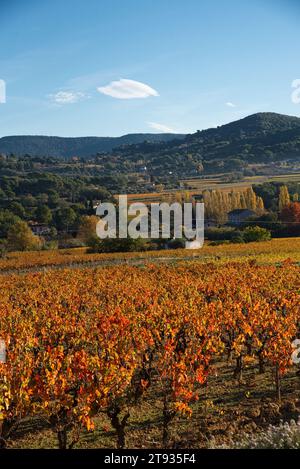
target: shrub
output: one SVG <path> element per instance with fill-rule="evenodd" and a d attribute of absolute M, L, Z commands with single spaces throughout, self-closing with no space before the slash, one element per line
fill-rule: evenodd
<path fill-rule="evenodd" d="M 212 241 L 229 240 L 236 234 L 236 230 L 232 227 L 224 227 L 220 228 L 214 227 L 216 228 L 209 228 L 205 229 L 205 235 L 208 240 Z"/>
<path fill-rule="evenodd" d="M 232 236 L 231 242 L 234 243 L 244 243 L 245 241 L 242 233 L 237 233 L 233 238 Z"/>
<path fill-rule="evenodd" d="M 282 422 L 279 426 L 270 425 L 268 429 L 256 434 L 244 434 L 239 441 L 232 441 L 227 445 L 221 448 L 244 449 L 300 449 L 300 416 L 297 423 L 293 420 L 285 423 Z"/>
<path fill-rule="evenodd" d="M 58 248 L 58 242 L 55 240 L 52 240 L 45 242 L 42 247 L 42 250 L 57 250 Z"/>
<path fill-rule="evenodd" d="M 177 239 L 173 239 L 168 242 L 168 248 L 173 249 L 180 249 L 185 248 L 185 239 L 179 238 Z"/>
<path fill-rule="evenodd" d="M 271 234 L 269 230 L 256 226 L 252 227 L 251 225 L 251 227 L 247 227 L 243 232 L 242 234 L 244 241 L 248 243 L 249 242 L 266 241 L 271 239 Z"/>
<path fill-rule="evenodd" d="M 85 243 L 83 243 L 80 239 L 76 238 L 64 238 L 59 240 L 58 245 L 59 249 L 79 248 L 86 247 Z"/>
<path fill-rule="evenodd" d="M 114 239 L 108 238 L 102 240 L 99 238 L 94 238 L 90 240 L 88 252 L 91 253 L 103 253 L 126 252 L 137 252 L 146 250 L 146 244 L 145 240 L 140 238 L 136 239 L 128 238 L 118 238 Z"/>
<path fill-rule="evenodd" d="M 212 241 L 210 242 L 210 246 L 216 246 L 226 244 L 230 244 L 230 241 L 228 240 L 219 240 L 217 241 Z"/>
<path fill-rule="evenodd" d="M 18 251 L 35 250 L 42 248 L 42 240 L 37 236 L 35 236 L 25 221 L 18 221 L 10 227 L 8 233 L 7 237 L 9 249 Z"/>

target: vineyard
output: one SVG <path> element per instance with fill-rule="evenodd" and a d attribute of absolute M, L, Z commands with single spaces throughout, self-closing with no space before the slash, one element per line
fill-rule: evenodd
<path fill-rule="evenodd" d="M 7 363 L 0 363 L 0 389 L 1 445 L 9 447 L 57 447 L 62 448 L 85 447 L 208 447 L 212 438 L 221 443 L 234 432 L 255 431 L 283 418 L 296 418 L 300 411 L 299 366 L 292 363 L 293 341 L 299 334 L 300 314 L 299 303 L 300 287 L 299 266 L 290 259 L 276 264 L 259 264 L 246 258 L 243 262 L 215 262 L 183 261 L 167 266 L 148 263 L 140 266 L 121 265 L 98 268 L 52 270 L 19 274 L 1 275 L 0 298 L 0 334 L 6 345 Z"/>
<path fill-rule="evenodd" d="M 136 262 L 140 260 L 143 262 L 167 259 L 196 259 L 201 262 L 216 261 L 223 263 L 233 260 L 237 262 L 242 262 L 255 259 L 257 262 L 267 264 L 276 262 L 280 262 L 290 257 L 295 261 L 300 262 L 300 238 L 299 238 L 273 239 L 271 241 L 246 244 L 237 244 L 213 246 L 205 243 L 202 249 L 193 251 L 189 251 L 185 249 L 139 252 L 94 254 L 87 253 L 86 248 L 65 249 L 46 251 L 29 251 L 8 253 L 5 258 L 0 258 L 0 272 L 8 272 L 34 270 L 45 268 L 60 267 L 104 265 L 115 262 L 122 262 L 132 260 Z"/>

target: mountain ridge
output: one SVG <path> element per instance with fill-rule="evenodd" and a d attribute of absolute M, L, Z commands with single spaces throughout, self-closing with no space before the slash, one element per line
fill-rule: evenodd
<path fill-rule="evenodd" d="M 0 153 L 13 154 L 20 156 L 27 154 L 43 157 L 49 156 L 67 158 L 74 156 L 83 157 L 89 157 L 101 153 L 108 153 L 113 152 L 130 158 L 134 155 L 156 155 L 160 158 L 166 157 L 170 158 L 175 157 L 183 162 L 185 158 L 178 158 L 178 153 L 187 154 L 197 165 L 200 161 L 238 159 L 250 162 L 256 162 L 261 160 L 276 161 L 281 158 L 292 157 L 298 158 L 300 154 L 300 118 L 272 112 L 260 112 L 226 124 L 213 128 L 206 129 L 189 134 L 157 134 L 145 133 L 127 134 L 120 137 L 67 137 L 45 136 L 10 136 L 0 138 Z"/>
<path fill-rule="evenodd" d="M 158 174 L 166 170 L 178 174 L 184 172 L 191 176 L 196 176 L 200 174 L 207 174 L 233 172 L 242 172 L 252 165 L 278 163 L 286 161 L 295 162 L 298 168 L 300 157 L 300 118 L 276 113 L 257 113 L 219 127 L 207 129 L 188 135 L 183 139 L 157 144 L 142 143 L 135 145 L 131 145 L 120 148 L 114 154 L 119 155 L 120 169 L 123 161 L 144 160 L 146 165 Z"/>
<path fill-rule="evenodd" d="M 0 139 L 0 153 L 9 154 L 14 154 L 18 156 L 23 156 L 26 154 L 33 156 L 57 157 L 68 158 L 77 156 L 80 157 L 88 157 L 100 152 L 107 152 L 111 151 L 115 148 L 125 145 L 143 143 L 145 140 L 154 143 L 165 142 L 174 139 L 186 138 L 184 134 L 176 134 L 164 133 L 165 134 L 138 133 L 134 134 L 128 134 L 118 137 L 98 137 L 94 136 L 78 137 L 65 137 L 55 136 L 33 135 L 21 135 L 5 136 Z"/>

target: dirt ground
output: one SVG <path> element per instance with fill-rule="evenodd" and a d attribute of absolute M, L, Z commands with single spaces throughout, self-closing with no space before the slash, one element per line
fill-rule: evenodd
<path fill-rule="evenodd" d="M 224 363 L 215 364 L 213 374 L 209 376 L 207 383 L 201 386 L 199 400 L 192 405 L 193 414 L 190 418 L 178 415 L 171 421 L 168 448 L 207 448 L 227 444 L 231 441 L 238 441 L 241 434 L 245 433 L 257 433 L 272 424 L 278 424 L 283 421 L 297 420 L 300 414 L 300 374 L 298 369 L 294 368 L 282 378 L 282 398 L 280 403 L 276 398 L 273 370 L 267 367 L 265 374 L 259 374 L 255 363 L 251 363 L 245 366 L 242 379 L 238 381 L 233 378 L 234 363 Z M 130 409 L 130 415 L 126 432 L 126 448 L 162 448 L 162 419 L 163 397 L 158 385 L 153 387 L 144 397 L 142 402 Z M 17 430 L 12 435 L 8 446 L 14 448 L 53 448 L 57 447 L 56 437 L 42 417 L 22 421 Z M 116 448 L 116 436 L 108 418 L 104 414 L 95 418 L 96 427 L 93 432 L 82 432 L 81 437 L 75 448 Z"/>

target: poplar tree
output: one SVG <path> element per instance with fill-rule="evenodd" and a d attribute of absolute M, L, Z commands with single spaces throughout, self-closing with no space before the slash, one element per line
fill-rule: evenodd
<path fill-rule="evenodd" d="M 288 189 L 286 185 L 284 185 L 280 187 L 279 198 L 279 211 L 281 212 L 283 208 L 290 204 L 290 197 Z"/>

